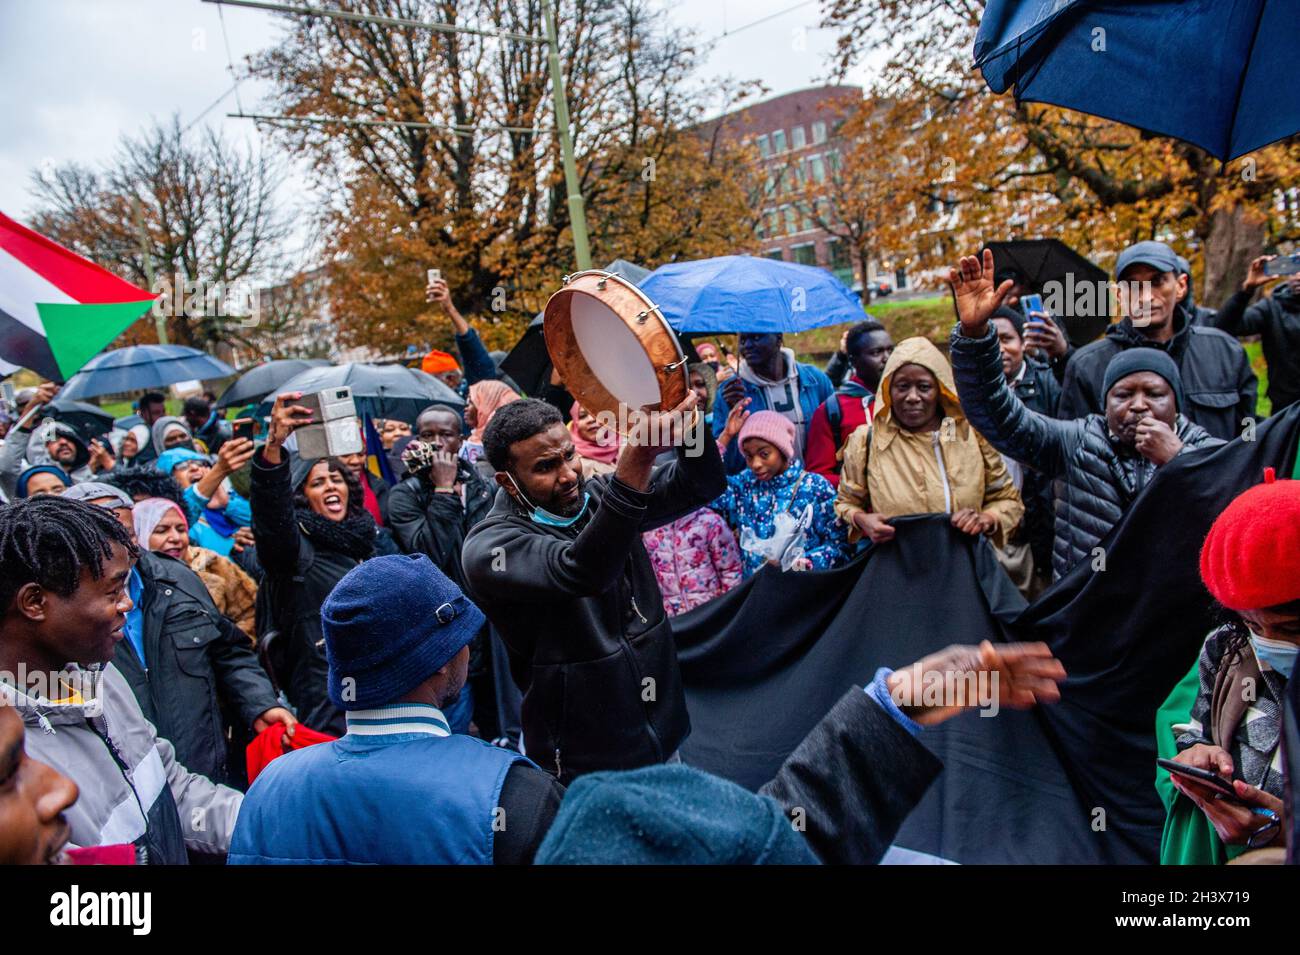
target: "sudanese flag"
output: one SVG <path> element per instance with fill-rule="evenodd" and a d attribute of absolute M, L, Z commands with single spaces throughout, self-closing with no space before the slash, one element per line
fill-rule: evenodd
<path fill-rule="evenodd" d="M 0 375 L 25 367 L 50 380 L 63 382 L 117 337 L 129 325 L 148 311 L 156 297 L 0 213 Z"/>

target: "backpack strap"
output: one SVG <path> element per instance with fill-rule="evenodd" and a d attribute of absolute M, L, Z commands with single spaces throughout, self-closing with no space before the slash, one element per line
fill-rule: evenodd
<path fill-rule="evenodd" d="M 833 394 L 823 402 L 825 408 L 835 447 L 837 451 L 841 448 L 843 443 L 842 424 L 842 411 L 839 402 L 838 394 Z"/>

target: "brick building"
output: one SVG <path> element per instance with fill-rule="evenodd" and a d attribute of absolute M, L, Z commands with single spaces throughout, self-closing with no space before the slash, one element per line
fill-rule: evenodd
<path fill-rule="evenodd" d="M 763 206 L 757 231 L 764 256 L 827 268 L 851 288 L 860 292 L 863 277 L 856 274 L 845 241 L 818 226 L 806 204 L 798 198 L 805 188 L 814 189 L 835 171 L 840 145 L 837 127 L 845 112 L 863 100 L 862 88 L 848 85 L 826 85 L 787 93 L 717 117 L 703 125 L 706 136 L 717 130 L 721 139 L 752 144 L 757 150 L 764 167 Z M 896 289 L 908 286 L 905 270 L 889 272 L 873 262 L 867 280 L 884 280 Z"/>

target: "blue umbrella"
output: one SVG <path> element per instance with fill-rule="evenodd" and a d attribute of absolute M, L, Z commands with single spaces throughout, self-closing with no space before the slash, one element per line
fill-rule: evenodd
<path fill-rule="evenodd" d="M 727 333 L 748 332 L 795 333 L 818 327 L 862 320 L 867 316 L 858 297 L 828 270 L 773 259 L 748 256 L 726 256 L 708 259 L 675 263 L 660 267 L 639 285 L 658 306 L 670 325 L 679 333 Z"/>
<path fill-rule="evenodd" d="M 1295 62 L 1296 25 L 1300 20 L 1298 0 L 1145 0 L 1141 2 L 1098 2 L 1094 0 L 988 0 L 975 41 L 974 58 L 990 89 L 999 94 L 1014 86 L 1016 101 L 1047 102 L 1191 142 L 1225 162 L 1300 131 L 1300 91 Z"/>
<path fill-rule="evenodd" d="M 156 388 L 182 381 L 224 378 L 236 374 L 235 370 L 224 362 L 193 348 L 176 345 L 139 345 L 101 352 L 85 364 L 60 391 L 60 398 L 78 400 L 106 394 L 116 394 L 138 389 Z"/>

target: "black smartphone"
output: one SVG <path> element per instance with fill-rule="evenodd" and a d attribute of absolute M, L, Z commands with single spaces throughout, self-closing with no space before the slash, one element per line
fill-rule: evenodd
<path fill-rule="evenodd" d="M 1172 773 L 1176 773 L 1209 785 L 1221 791 L 1234 800 L 1240 801 L 1231 782 L 1211 771 L 1190 766 L 1169 759 L 1157 758 L 1157 765 Z"/>
<path fill-rule="evenodd" d="M 233 437 L 246 439 L 252 441 L 256 432 L 256 428 L 254 420 L 250 418 L 237 419 L 233 423 Z"/>
<path fill-rule="evenodd" d="M 1264 264 L 1264 274 L 1268 276 L 1275 276 L 1290 275 L 1300 273 L 1300 254 L 1292 254 L 1290 255 L 1278 256 Z"/>

